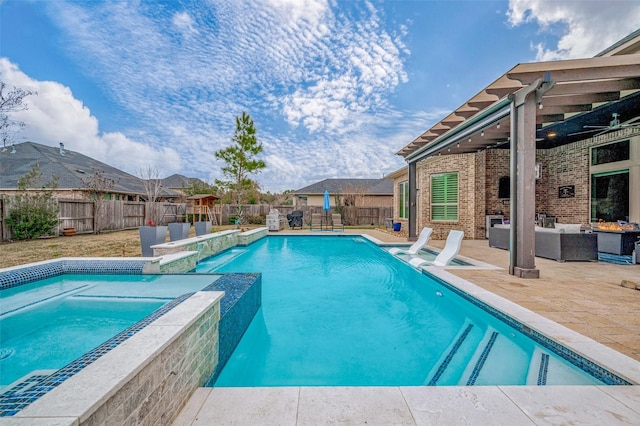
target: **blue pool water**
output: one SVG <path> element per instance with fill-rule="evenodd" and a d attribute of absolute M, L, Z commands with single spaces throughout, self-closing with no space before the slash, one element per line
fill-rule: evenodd
<path fill-rule="evenodd" d="M 210 275 L 105 275 L 65 274 L 0 291 L 0 390 L 18 380 L 36 372 L 51 372 L 63 367 L 182 294 L 199 290 L 211 283 L 213 279 Z"/>
<path fill-rule="evenodd" d="M 232 249 L 198 264 L 197 272 L 259 272 L 263 273 L 262 306 L 217 380 L 214 386 L 324 386 L 459 385 L 597 384 L 601 382 L 560 358 L 519 332 L 463 299 L 433 279 L 419 272 L 361 237 L 278 237 L 264 238 L 248 247 Z"/>

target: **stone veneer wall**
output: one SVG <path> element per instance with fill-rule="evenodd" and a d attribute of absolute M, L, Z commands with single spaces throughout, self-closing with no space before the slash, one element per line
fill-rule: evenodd
<path fill-rule="evenodd" d="M 242 246 L 246 246 L 268 235 L 268 228 L 262 227 L 246 231 L 238 234 L 238 245 Z"/>
<path fill-rule="evenodd" d="M 187 272 L 195 270 L 199 256 L 197 252 L 185 252 L 185 255 L 162 263 L 160 265 L 159 273 L 166 274 Z"/>
<path fill-rule="evenodd" d="M 194 237 L 169 243 L 166 243 L 152 246 L 154 252 L 154 256 L 159 256 L 176 253 L 184 251 L 193 251 L 199 253 L 199 258 L 202 259 L 237 245 L 239 240 L 238 234 L 240 233 L 240 230 L 229 230 L 197 237 Z"/>
<path fill-rule="evenodd" d="M 199 318 L 156 356 L 148 361 L 138 374 L 106 401 L 99 409 L 80 424 L 94 425 L 131 424 L 170 424 L 190 397 L 194 390 L 206 382 L 218 363 L 218 342 L 220 311 L 220 302 L 217 302 L 203 313 Z"/>

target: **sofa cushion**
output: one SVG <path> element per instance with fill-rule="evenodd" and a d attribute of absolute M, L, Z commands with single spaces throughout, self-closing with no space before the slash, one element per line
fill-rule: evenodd
<path fill-rule="evenodd" d="M 548 233 L 563 233 L 566 231 L 562 228 L 545 228 L 537 226 L 535 228 L 535 232 Z"/>
<path fill-rule="evenodd" d="M 581 230 L 581 224 L 564 224 L 556 223 L 555 226 L 556 229 L 562 229 L 567 233 L 579 233 Z"/>

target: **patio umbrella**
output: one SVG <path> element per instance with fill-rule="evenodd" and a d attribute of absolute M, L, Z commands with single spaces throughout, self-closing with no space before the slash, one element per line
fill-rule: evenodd
<path fill-rule="evenodd" d="M 330 209 L 330 201 L 329 194 L 328 190 L 325 190 L 324 193 L 324 197 L 323 208 L 325 212 L 325 226 L 328 222 L 328 212 Z"/>

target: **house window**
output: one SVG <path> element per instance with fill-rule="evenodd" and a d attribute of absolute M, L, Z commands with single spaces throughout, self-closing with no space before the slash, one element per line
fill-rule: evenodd
<path fill-rule="evenodd" d="M 431 176 L 431 221 L 458 221 L 458 173 L 445 173 L 443 174 L 436 174 Z"/>
<path fill-rule="evenodd" d="M 620 220 L 629 221 L 629 170 L 619 170 L 610 172 L 596 173 L 592 174 L 591 185 L 591 211 L 592 223 L 601 220 L 607 222 L 614 222 Z"/>
<path fill-rule="evenodd" d="M 592 166 L 622 161 L 630 159 L 630 139 L 617 142 L 592 148 L 591 156 L 592 162 Z"/>
<path fill-rule="evenodd" d="M 627 221 L 637 222 L 640 218 L 640 210 L 634 199 L 640 191 L 640 150 L 639 138 L 632 138 L 592 147 L 590 151 L 590 214 L 592 223 L 602 220 L 606 222 Z"/>
<path fill-rule="evenodd" d="M 409 211 L 409 185 L 408 181 L 404 181 L 399 183 L 399 219 L 408 219 Z"/>

